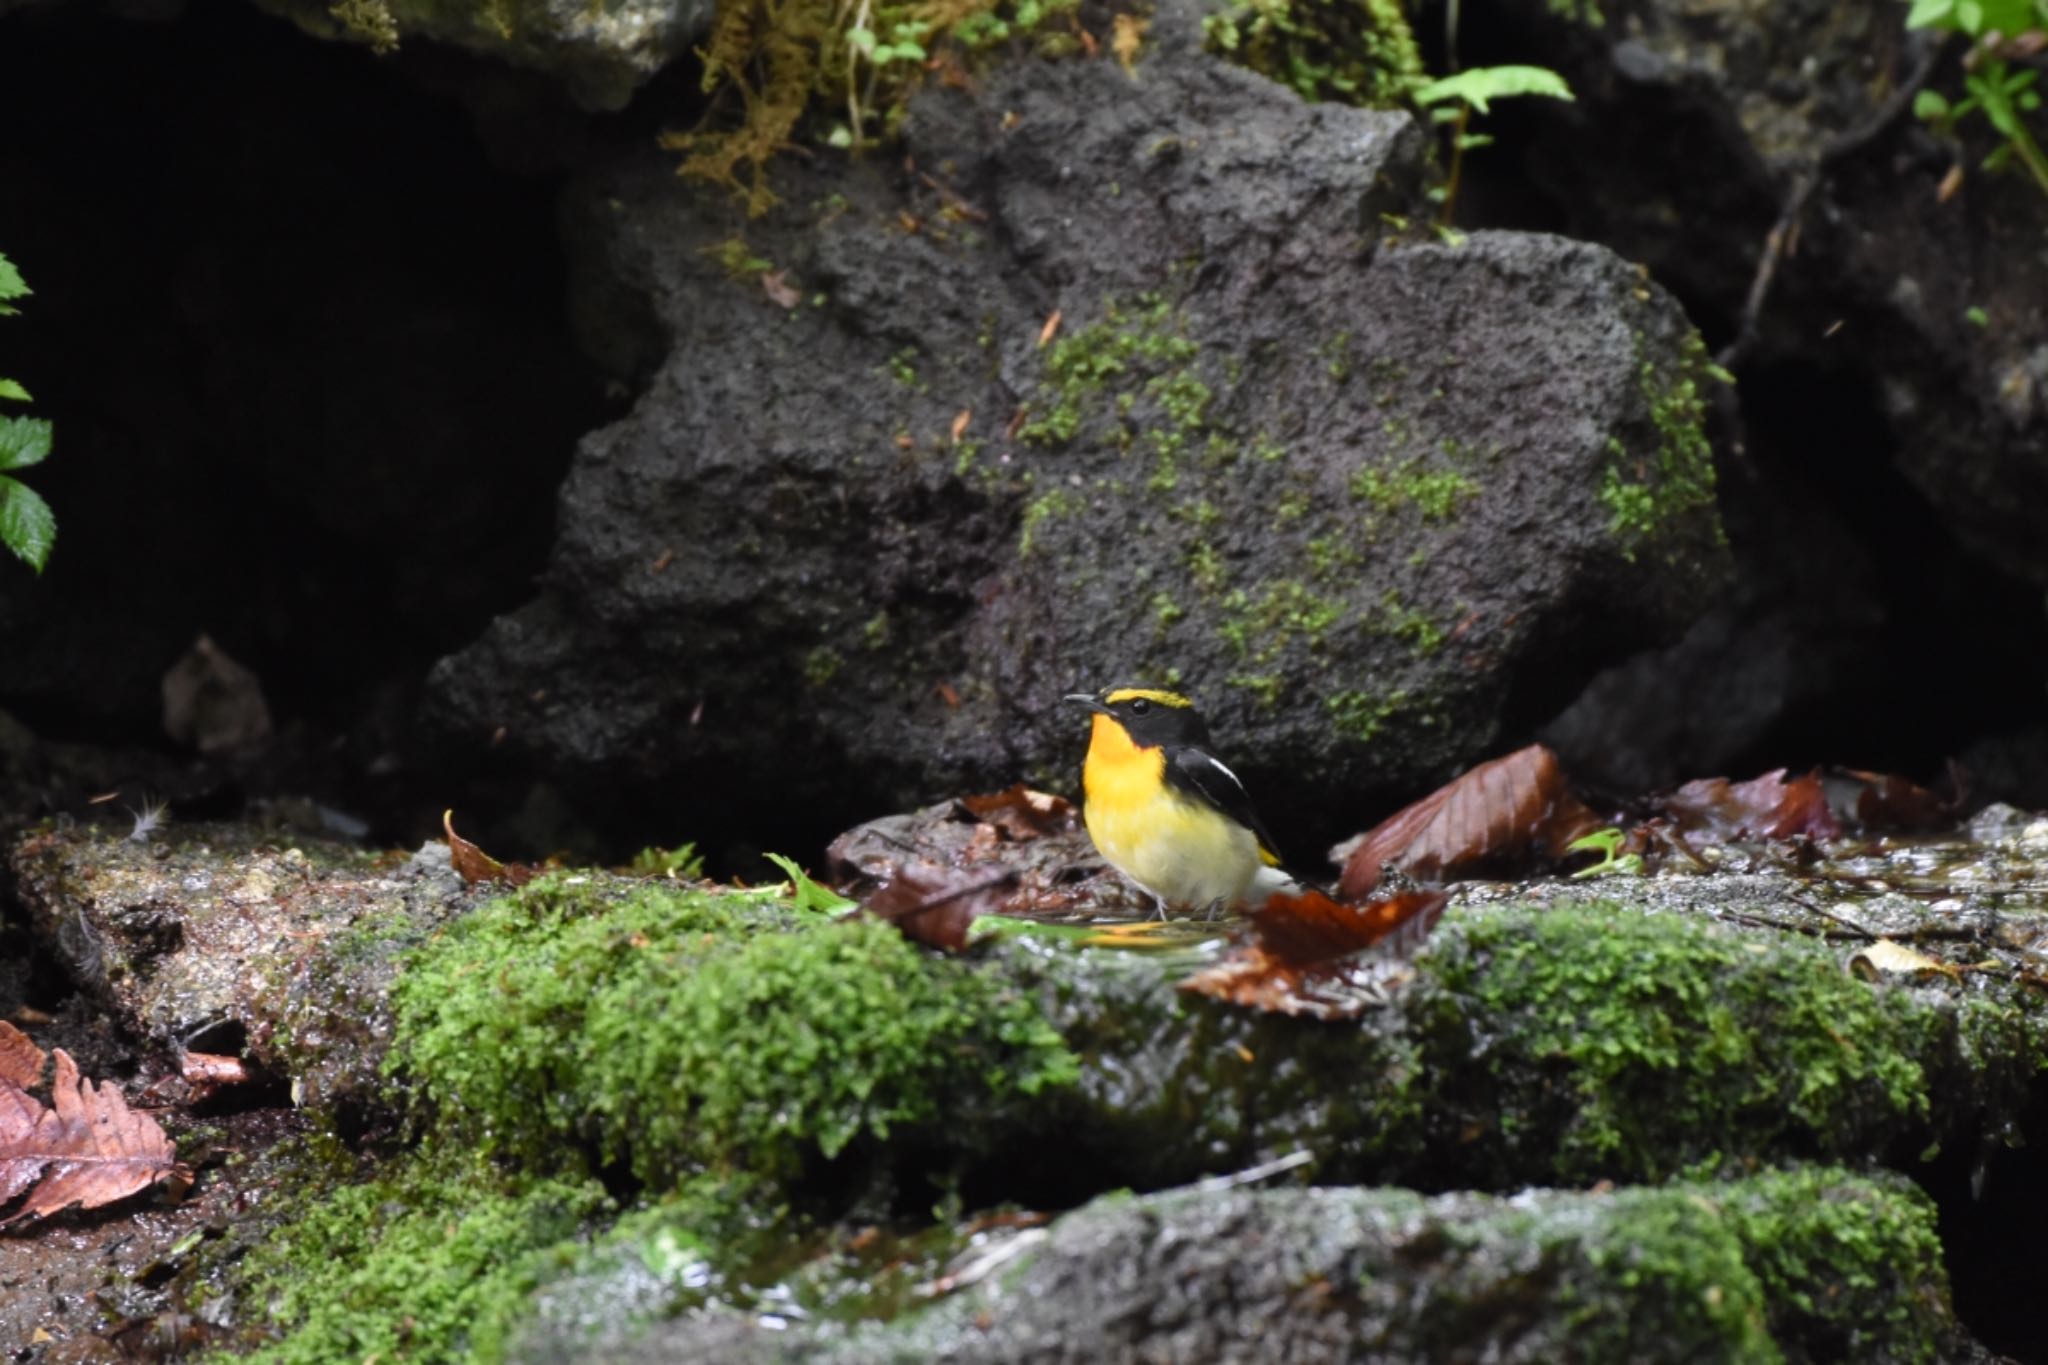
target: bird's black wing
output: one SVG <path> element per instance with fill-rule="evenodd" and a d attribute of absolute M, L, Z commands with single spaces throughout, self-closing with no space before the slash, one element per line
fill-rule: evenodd
<path fill-rule="evenodd" d="M 1164 773 L 1168 785 L 1209 805 L 1253 831 L 1259 842 L 1262 855 L 1269 864 L 1279 866 L 1282 862 L 1274 841 L 1260 820 L 1242 783 L 1228 767 L 1201 749 L 1188 746 L 1170 749 Z"/>

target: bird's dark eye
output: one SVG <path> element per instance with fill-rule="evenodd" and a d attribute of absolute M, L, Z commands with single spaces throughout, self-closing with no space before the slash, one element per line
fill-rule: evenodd
<path fill-rule="evenodd" d="M 1144 715 L 1152 708 L 1149 700 L 1141 698 L 1133 701 L 1130 706 L 1130 710 L 1133 715 Z"/>

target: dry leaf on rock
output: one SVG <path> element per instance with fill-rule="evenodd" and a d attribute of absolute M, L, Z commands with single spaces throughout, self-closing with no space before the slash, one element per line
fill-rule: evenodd
<path fill-rule="evenodd" d="M 526 864 L 502 864 L 484 852 L 480 847 L 456 834 L 452 825 L 452 810 L 444 811 L 444 829 L 451 856 L 451 863 L 466 885 L 487 881 L 501 882 L 513 886 L 524 885 L 543 871 L 542 867 Z"/>
<path fill-rule="evenodd" d="M 899 869 L 895 877 L 863 900 L 863 910 L 893 924 L 910 940 L 948 951 L 958 951 L 966 947 L 970 926 L 978 916 L 1002 913 L 1018 879 L 1013 872 L 961 871 L 923 860 Z"/>
<path fill-rule="evenodd" d="M 1478 766 L 1386 820 L 1363 837 L 1348 858 L 1339 885 L 1339 897 L 1350 902 L 1368 894 L 1377 886 L 1383 865 L 1390 863 L 1424 881 L 1448 879 L 1487 863 L 1532 857 L 1562 858 L 1569 844 L 1602 823 L 1567 786 L 1555 755 L 1542 745 L 1533 745 Z"/>
<path fill-rule="evenodd" d="M 51 1106 L 46 1108 L 23 1088 L 0 1079 L 0 1207 L 27 1191 L 29 1197 L 0 1226 L 52 1214 L 74 1205 L 97 1208 L 136 1193 L 167 1177 L 189 1182 L 192 1173 L 177 1160 L 171 1141 L 154 1118 L 131 1111 L 115 1085 L 83 1080 L 68 1053 L 56 1049 Z"/>
<path fill-rule="evenodd" d="M 180 1055 L 180 1075 L 185 1081 L 198 1085 L 217 1087 L 248 1083 L 252 1078 L 248 1064 L 239 1056 L 205 1053 L 187 1050 Z"/>
<path fill-rule="evenodd" d="M 960 805 L 979 822 L 992 826 L 1012 840 L 1022 841 L 1058 833 L 1070 832 L 1078 827 L 1078 816 L 1072 804 L 1063 798 L 1018 784 L 1001 792 L 960 798 Z"/>
<path fill-rule="evenodd" d="M 1803 836 L 1819 840 L 1839 838 L 1842 830 L 1828 803 L 1817 771 L 1787 782 L 1785 769 L 1778 769 L 1744 783 L 1732 783 L 1724 778 L 1699 779 L 1686 784 L 1660 801 L 1661 808 L 1683 834 L 1700 834 L 1721 842 L 1753 838 L 1780 840 Z"/>
<path fill-rule="evenodd" d="M 1951 963 L 1930 956 L 1895 940 L 1880 938 L 1851 956 L 1846 964 L 1850 973 L 1867 980 L 1876 980 L 1888 975 L 1904 975 L 1918 977 L 1934 974 L 1956 977 L 1960 975 L 1958 968 Z"/>
<path fill-rule="evenodd" d="M 0 1020 L 0 1083 L 10 1084 L 20 1089 L 29 1089 L 39 1083 L 46 1058 L 45 1054 L 27 1035 L 10 1023 Z"/>
<path fill-rule="evenodd" d="M 1921 833 L 1946 830 L 1955 827 L 1964 785 L 1960 770 L 1951 767 L 1951 781 L 1958 798 L 1949 800 L 1900 776 L 1845 769 L 1846 776 L 1864 784 L 1855 802 L 1855 820 L 1860 827 L 1874 831 Z"/>
<path fill-rule="evenodd" d="M 1448 898 L 1442 891 L 1409 891 L 1364 904 L 1347 904 L 1310 889 L 1300 894 L 1277 894 L 1251 916 L 1251 938 L 1235 947 L 1221 962 L 1181 981 L 1180 989 L 1264 1011 L 1326 1019 L 1350 1018 L 1385 1003 L 1392 988 L 1406 973 L 1404 962 L 1441 916 Z"/>
<path fill-rule="evenodd" d="M 791 282 L 786 271 L 766 271 L 759 277 L 764 293 L 774 303 L 785 310 L 794 309 L 800 304 L 802 296 L 798 287 Z"/>

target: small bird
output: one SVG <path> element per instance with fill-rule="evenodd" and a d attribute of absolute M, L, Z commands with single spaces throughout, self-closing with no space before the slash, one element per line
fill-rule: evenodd
<path fill-rule="evenodd" d="M 1068 695 L 1063 700 L 1093 712 L 1091 738 L 1083 769 L 1085 823 L 1103 858 L 1158 901 L 1162 915 L 1169 906 L 1190 909 L 1234 908 L 1252 895 L 1293 885 L 1239 778 L 1209 751 L 1208 727 L 1187 696 L 1171 691 L 1130 686 Z"/>

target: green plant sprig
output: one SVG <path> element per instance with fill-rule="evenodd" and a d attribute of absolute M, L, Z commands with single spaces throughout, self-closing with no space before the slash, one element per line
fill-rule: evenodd
<path fill-rule="evenodd" d="M 1491 100 L 1518 96 L 1537 95 L 1570 101 L 1575 98 L 1563 77 L 1547 68 L 1508 65 L 1470 69 L 1420 85 L 1413 95 L 1414 102 L 1429 112 L 1436 122 L 1450 124 L 1451 163 L 1440 198 L 1440 223 L 1447 226 L 1450 222 L 1465 152 L 1486 146 L 1493 140 L 1488 136 L 1467 131 L 1472 114 L 1487 115 Z"/>
<path fill-rule="evenodd" d="M 0 543 L 41 574 L 53 547 L 56 531 L 55 516 L 42 497 L 6 473 L 39 464 L 52 449 L 52 424 L 46 419 L 0 415 Z M 11 301 L 31 293 L 14 265 L 0 253 L 0 317 L 18 314 Z M 30 392 L 17 381 L 0 376 L 0 400 L 30 402 Z"/>
<path fill-rule="evenodd" d="M 2036 50 L 2048 36 L 2048 0 L 1914 0 L 1905 25 L 1910 29 L 1947 30 L 1964 34 L 1973 44 L 1964 64 L 1964 98 L 1953 102 L 1938 90 L 1922 89 L 1915 98 L 1914 115 L 1947 133 L 1973 112 L 1980 112 L 2005 141 L 1982 162 L 1982 170 L 1997 171 L 2018 160 L 2044 193 L 2048 193 L 2048 157 L 2023 117 L 2041 107 L 2037 69 L 2014 69 L 2007 52 Z"/>

